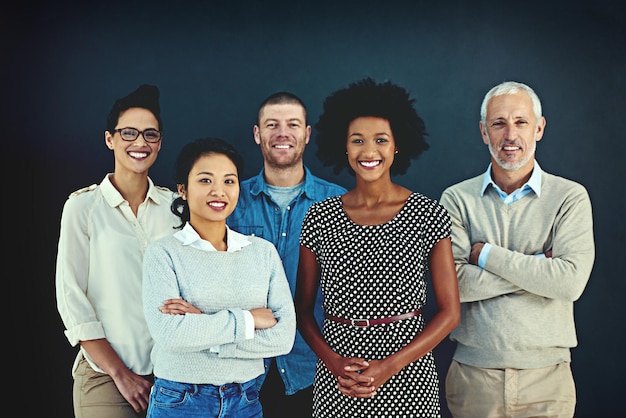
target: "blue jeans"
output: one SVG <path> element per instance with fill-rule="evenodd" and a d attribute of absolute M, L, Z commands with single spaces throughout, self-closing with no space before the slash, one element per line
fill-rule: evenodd
<path fill-rule="evenodd" d="M 147 414 L 147 418 L 171 418 L 178 417 L 191 418 L 195 417 L 210 418 L 262 418 L 263 414 L 255 379 L 242 383 L 231 383 L 219 386 L 208 384 L 192 384 L 182 383 L 156 377 L 151 393 Z"/>

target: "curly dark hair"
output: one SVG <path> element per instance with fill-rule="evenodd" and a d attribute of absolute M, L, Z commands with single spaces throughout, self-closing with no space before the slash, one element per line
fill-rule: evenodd
<path fill-rule="evenodd" d="M 232 144 L 220 138 L 207 137 L 197 139 L 184 145 L 177 157 L 174 172 L 174 179 L 175 183 L 184 185 L 186 190 L 188 186 L 188 176 L 193 166 L 200 157 L 209 154 L 223 154 L 233 162 L 236 167 L 238 176 L 243 173 L 244 167 L 244 160 L 242 155 L 236 150 Z M 172 212 L 181 219 L 181 224 L 175 228 L 181 229 L 190 219 L 190 215 L 188 203 L 179 196 L 171 204 L 170 208 Z"/>
<path fill-rule="evenodd" d="M 345 156 L 348 126 L 354 119 L 364 116 L 380 117 L 388 120 L 393 134 L 398 152 L 390 169 L 391 174 L 405 174 L 412 161 L 431 147 L 425 140 L 427 134 L 424 123 L 413 106 L 415 100 L 410 98 L 407 90 L 389 81 L 379 83 L 368 77 L 353 83 L 346 88 L 339 89 L 326 98 L 323 105 L 323 112 L 315 125 L 317 150 L 316 155 L 323 162 L 324 166 L 333 166 L 335 175 L 346 167 L 353 176 L 354 172 Z"/>

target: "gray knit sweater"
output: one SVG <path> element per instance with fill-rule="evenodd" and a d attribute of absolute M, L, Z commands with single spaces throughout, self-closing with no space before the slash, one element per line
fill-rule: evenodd
<path fill-rule="evenodd" d="M 580 297 L 589 279 L 595 256 L 591 202 L 586 190 L 581 184 L 543 172 L 540 198 L 533 192 L 518 201 L 508 205 L 504 203 L 493 188 L 489 185 L 482 197 L 480 193 L 483 182 L 483 174 L 447 188 L 443 193 L 440 202 L 451 215 L 453 249 L 457 270 L 461 303 L 461 322 L 449 337 L 458 343 L 453 358 L 462 363 L 485 368 L 538 368 L 570 360 L 570 348 L 577 345 L 572 303 Z M 484 269 L 468 263 L 471 245 L 476 242 L 485 242 L 493 245 Z M 552 259 L 534 256 L 552 249 Z"/>
<path fill-rule="evenodd" d="M 235 252 L 205 251 L 183 244 L 173 235 L 154 242 L 147 248 L 144 259 L 143 306 L 149 329 L 155 341 L 152 356 L 155 376 L 180 382 L 219 385 L 232 382 L 241 383 L 255 378 L 264 372 L 263 358 L 286 354 L 291 350 L 295 336 L 296 322 L 293 301 L 282 263 L 274 246 L 269 241 L 253 236 L 246 237 L 252 243 Z M 279 321 L 273 328 L 255 330 L 254 339 L 245 339 L 244 310 L 268 306 Z M 166 299 L 181 297 L 201 310 L 203 314 L 170 315 L 161 313 L 158 309 Z M 219 354 L 210 349 L 219 345 Z"/>

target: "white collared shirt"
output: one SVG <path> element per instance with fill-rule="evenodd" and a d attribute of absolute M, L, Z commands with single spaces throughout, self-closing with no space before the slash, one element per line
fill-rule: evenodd
<path fill-rule="evenodd" d="M 481 190 L 481 196 L 483 196 L 488 185 L 492 185 L 504 203 L 508 205 L 513 203 L 528 195 L 533 190 L 539 198 L 541 194 L 541 190 L 542 170 L 538 163 L 535 159 L 533 170 L 531 176 L 527 182 L 519 188 L 509 194 L 508 194 L 501 190 L 493 180 L 490 175 L 491 171 L 492 163 L 490 163 L 484 175 L 483 184 Z M 478 266 L 484 268 L 490 251 L 493 245 L 489 243 L 485 243 L 480 253 L 478 261 Z M 545 257 L 545 254 L 537 254 L 537 256 Z"/>
<path fill-rule="evenodd" d="M 200 250 L 207 251 L 217 251 L 211 243 L 201 238 L 192 225 L 187 222 L 182 229 L 174 234 L 174 235 L 184 246 L 189 245 Z M 244 247 L 251 244 L 245 235 L 239 233 L 231 229 L 226 224 L 227 236 L 227 252 L 233 252 L 241 250 Z"/>
<path fill-rule="evenodd" d="M 145 319 L 141 304 L 136 302 L 142 297 L 142 268 L 144 251 L 150 242 L 175 233 L 174 227 L 180 224 L 180 219 L 171 212 L 170 205 L 175 196 L 171 190 L 154 185 L 149 177 L 146 199 L 139 205 L 136 216 L 129 204 L 112 184 L 108 173 L 99 185 L 93 185 L 72 193 L 65 203 L 62 213 L 56 265 L 56 289 L 57 307 L 65 328 L 65 335 L 73 347 L 81 341 L 106 338 L 126 366 L 137 374 L 147 375 L 153 372 L 150 354 L 153 344 Z M 81 347 L 72 369 L 73 373 L 83 354 L 94 370 L 104 374 Z"/>

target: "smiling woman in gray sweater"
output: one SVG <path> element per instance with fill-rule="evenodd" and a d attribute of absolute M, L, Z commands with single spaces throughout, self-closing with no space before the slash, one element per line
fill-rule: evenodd
<path fill-rule="evenodd" d="M 239 175 L 242 171 L 242 159 L 230 144 L 218 139 L 201 139 L 185 145 L 177 160 L 176 179 L 180 196 L 172 205 L 172 210 L 181 216 L 184 227 L 172 236 L 156 241 L 147 248 L 144 260 L 143 305 L 146 319 L 155 344 L 152 352 L 155 380 L 148 409 L 148 417 L 188 417 L 202 411 L 203 416 L 218 416 L 220 411 L 229 410 L 231 417 L 263 417 L 254 378 L 264 373 L 264 358 L 285 354 L 290 351 L 294 341 L 296 324 L 293 301 L 282 263 L 273 244 L 261 238 L 243 235 L 227 227 L 225 220 L 235 207 L 239 194 Z"/>

